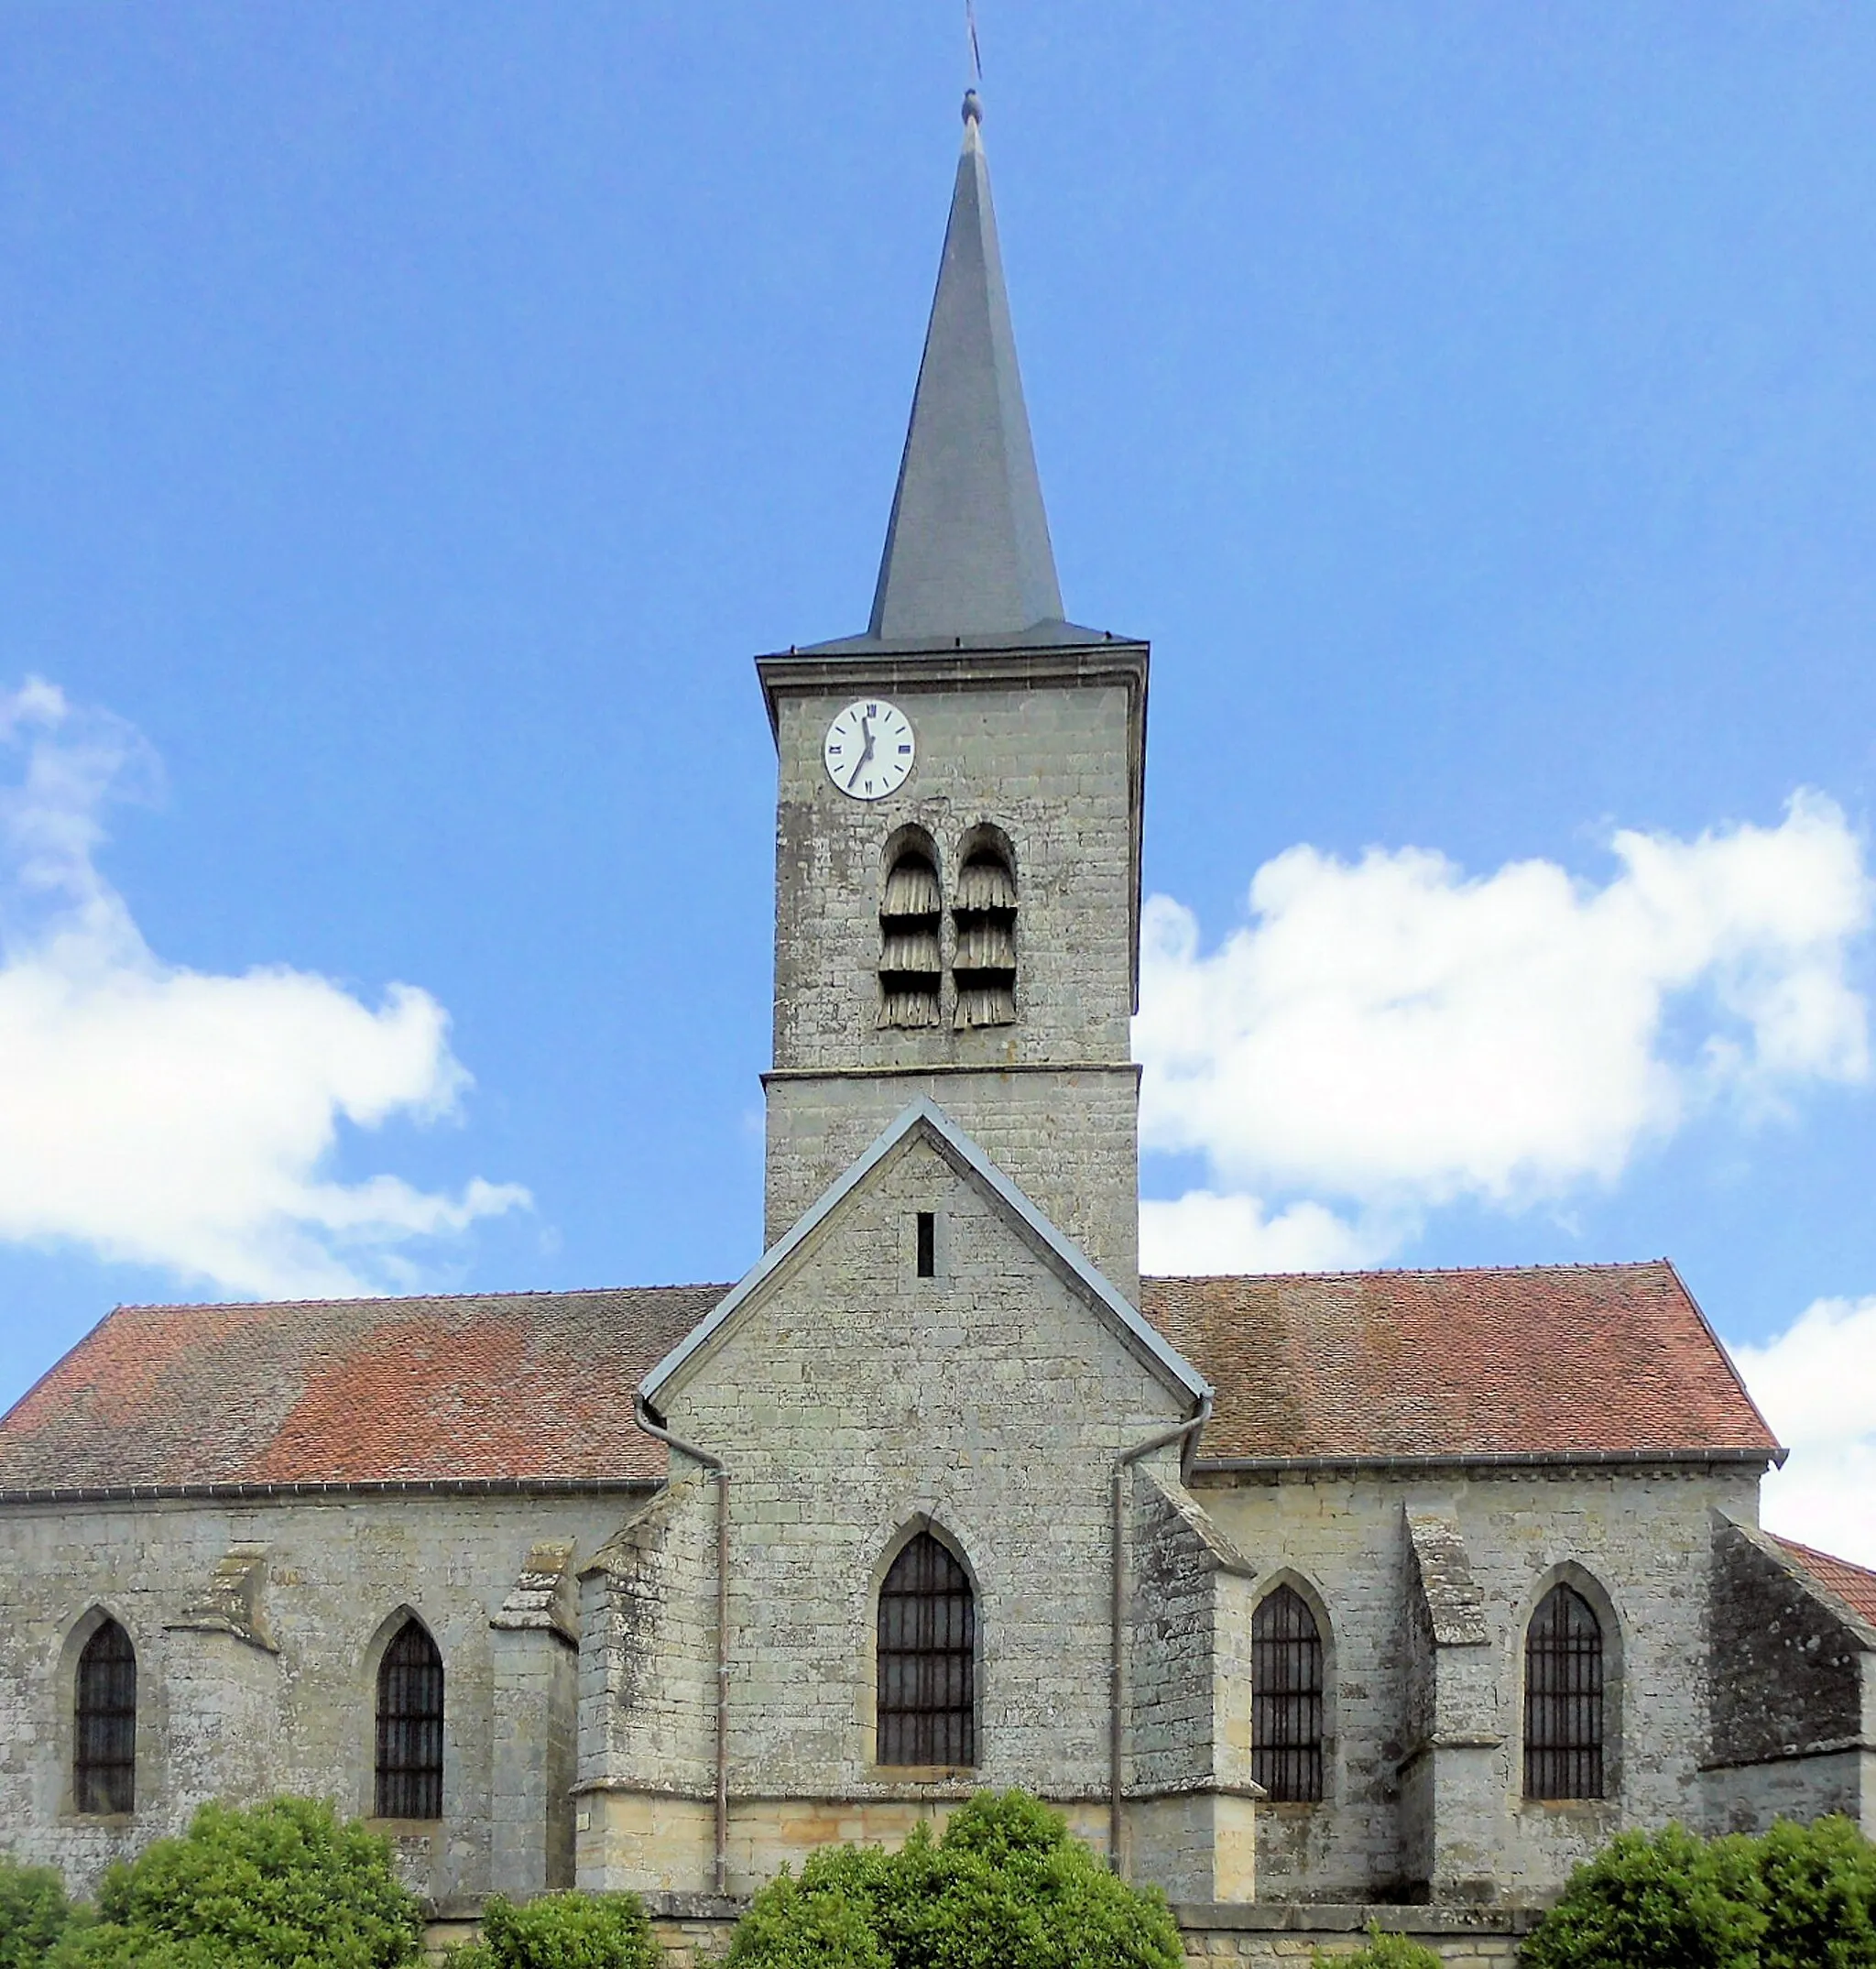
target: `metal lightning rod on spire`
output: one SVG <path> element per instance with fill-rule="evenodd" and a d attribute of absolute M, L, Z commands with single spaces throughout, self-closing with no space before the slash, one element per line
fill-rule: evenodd
<path fill-rule="evenodd" d="M 968 48 L 973 82 L 979 85 L 984 80 L 975 14 L 974 0 L 965 0 L 965 9 Z"/>

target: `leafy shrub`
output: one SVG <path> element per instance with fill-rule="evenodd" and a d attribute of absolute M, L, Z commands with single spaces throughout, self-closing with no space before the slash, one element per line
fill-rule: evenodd
<path fill-rule="evenodd" d="M 1759 1948 L 1761 1969 L 1876 1969 L 1876 1849 L 1847 1818 L 1832 1817 L 1805 1827 L 1780 1820 L 1756 1844 L 1766 1929 Z"/>
<path fill-rule="evenodd" d="M 1162 1895 L 1128 1887 L 1068 1834 L 1064 1818 L 1022 1792 L 980 1793 L 953 1814 L 936 1844 L 921 1825 L 897 1854 L 849 1846 L 822 1849 L 808 1859 L 798 1881 L 786 1872 L 761 1892 L 732 1939 L 728 1969 L 1182 1969 L 1183 1947 Z"/>
<path fill-rule="evenodd" d="M 208 1803 L 197 1812 L 185 1837 L 157 1841 L 132 1863 L 108 1871 L 99 1897 L 100 1924 L 70 1932 L 49 1959 L 49 1969 L 405 1969 L 419 1960 L 424 1927 L 418 1903 L 395 1877 L 387 1843 L 358 1824 L 340 1822 L 331 1804 L 299 1799 L 278 1799 L 246 1811 Z"/>
<path fill-rule="evenodd" d="M 1314 1969 L 1443 1969 L 1442 1960 L 1434 1950 L 1408 1940 L 1404 1935 L 1383 1931 L 1377 1921 L 1369 1923 L 1368 1944 L 1352 1953 L 1326 1956 L 1319 1950 L 1313 1952 Z"/>
<path fill-rule="evenodd" d="M 1626 1832 L 1573 1876 L 1560 1901 L 1526 1942 L 1522 1958 L 1527 1969 L 1876 1969 L 1876 1850 L 1848 1820 L 1834 1818 L 1805 1827 L 1782 1821 L 1761 1838 L 1732 1837 L 1706 1842 L 1673 1825 L 1652 1837 Z"/>
<path fill-rule="evenodd" d="M 74 1916 L 60 1876 L 53 1868 L 26 1866 L 0 1855 L 0 1969 L 40 1969 L 54 1944 L 65 1933 Z"/>
<path fill-rule="evenodd" d="M 638 1897 L 630 1894 L 589 1895 L 579 1891 L 550 1894 L 518 1906 L 499 1896 L 491 1897 L 482 1910 L 482 1940 L 445 1952 L 444 1969 L 663 1969 L 664 1957 Z"/>

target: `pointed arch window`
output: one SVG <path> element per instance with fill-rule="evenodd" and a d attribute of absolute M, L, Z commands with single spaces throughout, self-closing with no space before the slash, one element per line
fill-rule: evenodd
<path fill-rule="evenodd" d="M 1601 1624 L 1585 1596 L 1561 1582 L 1541 1602 L 1527 1629 L 1524 1716 L 1524 1795 L 1532 1799 L 1598 1799 L 1604 1796 L 1604 1646 Z"/>
<path fill-rule="evenodd" d="M 78 1813 L 128 1813 L 134 1810 L 136 1710 L 136 1667 L 135 1652 L 126 1630 L 115 1620 L 105 1619 L 87 1642 L 78 1660 L 75 1689 L 73 1754 L 73 1803 Z"/>
<path fill-rule="evenodd" d="M 958 874 L 953 913 L 955 940 L 953 965 L 955 991 L 955 1024 L 960 1028 L 1009 1024 L 1015 1022 L 1017 964 L 1017 887 L 1009 855 L 995 842 L 982 841 L 967 849 Z"/>
<path fill-rule="evenodd" d="M 441 1654 L 422 1624 L 412 1616 L 392 1640 L 380 1663 L 377 1684 L 376 1785 L 376 1813 L 382 1818 L 433 1820 L 442 1817 L 444 1673 Z"/>
<path fill-rule="evenodd" d="M 1252 1622 L 1252 1777 L 1273 1801 L 1320 1801 L 1324 1789 L 1324 1647 L 1317 1622 L 1306 1601 L 1291 1587 L 1281 1584 L 1257 1605 Z"/>
<path fill-rule="evenodd" d="M 880 910 L 881 952 L 879 965 L 881 1000 L 878 1024 L 883 1027 L 933 1027 L 940 1022 L 942 900 L 935 861 L 923 847 L 914 842 L 902 846 L 889 866 Z"/>
<path fill-rule="evenodd" d="M 929 1532 L 921 1532 L 898 1554 L 879 1592 L 877 1634 L 877 1763 L 882 1766 L 975 1766 L 975 1693 L 976 1613 L 970 1581 L 955 1557 Z"/>

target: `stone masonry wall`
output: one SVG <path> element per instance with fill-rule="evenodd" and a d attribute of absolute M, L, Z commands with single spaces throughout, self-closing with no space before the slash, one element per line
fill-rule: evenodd
<path fill-rule="evenodd" d="M 351 1815 L 372 1810 L 376 1663 L 405 1608 L 417 1612 L 434 1637 L 445 1662 L 445 1818 L 436 1825 L 394 1825 L 412 1884 L 441 1903 L 480 1896 L 495 1885 L 491 1832 L 498 1818 L 492 1621 L 538 1542 L 568 1538 L 588 1555 L 611 1533 L 634 1499 L 621 1493 L 531 1498 L 391 1496 L 223 1503 L 7 1507 L 0 1513 L 0 1849 L 60 1868 L 77 1891 L 89 1891 L 106 1865 L 180 1827 L 196 1800 L 213 1792 L 249 1798 L 281 1790 L 333 1797 Z M 125 1819 L 82 1817 L 70 1810 L 71 1717 L 77 1645 L 102 1608 L 125 1625 L 137 1653 L 136 1811 Z M 264 1547 L 259 1603 L 276 1654 L 224 1632 L 172 1626 L 195 1610 L 232 1547 Z"/>
<path fill-rule="evenodd" d="M 914 774 L 900 793 L 878 803 L 851 800 L 832 784 L 821 761 L 823 731 L 852 691 L 785 695 L 780 699 L 774 1045 L 766 1224 L 772 1243 L 917 1090 L 928 1091 L 984 1144 L 1126 1291 L 1137 1292 L 1137 1158 L 1129 1038 L 1132 982 L 1133 827 L 1129 689 L 1121 681 L 925 685 L 903 665 L 887 693 L 914 723 L 917 749 Z M 955 1029 L 948 984 L 938 1026 L 922 1031 L 879 1027 L 879 913 L 888 850 L 908 827 L 918 829 L 938 859 L 947 979 L 954 934 L 949 906 L 966 837 L 987 823 L 1008 839 L 1019 886 L 1017 1020 L 1011 1026 Z M 799 1095 L 788 1089 L 794 1074 L 888 1077 L 839 1098 L 817 1082 Z M 947 1094 L 928 1077 L 961 1067 L 1010 1075 Z M 1079 1082 L 1023 1085 L 1029 1069 L 1078 1068 Z"/>
<path fill-rule="evenodd" d="M 1110 1486 L 1116 1454 L 1179 1418 L 1186 1403 L 1036 1250 L 997 1205 L 917 1133 L 843 1204 L 751 1307 L 666 1395 L 671 1428 L 726 1460 L 732 1472 L 731 1791 L 737 1799 L 889 1801 L 958 1795 L 972 1783 L 1020 1784 L 1058 1799 L 1100 1800 L 1106 1794 Z M 979 1753 L 976 1771 L 912 1779 L 873 1764 L 873 1621 L 878 1585 L 904 1537 L 929 1521 L 952 1541 L 974 1578 L 977 1598 Z M 921 1209 L 943 1216 L 941 1277 L 916 1277 L 909 1226 Z"/>
<path fill-rule="evenodd" d="M 1332 1748 L 1323 1803 L 1260 1811 L 1260 1897 L 1363 1899 L 1414 1885 L 1403 1877 L 1401 1767 L 1409 1756 L 1409 1684 L 1412 1663 L 1405 1511 L 1410 1506 L 1451 1519 L 1463 1537 L 1489 1635 L 1490 1684 L 1479 1696 L 1494 1721 L 1489 1791 L 1469 1807 L 1477 1820 L 1465 1833 L 1496 1856 L 1494 1876 L 1522 1896 L 1552 1892 L 1574 1865 L 1622 1824 L 1703 1823 L 1710 1667 L 1706 1636 L 1712 1509 L 1749 1518 L 1756 1508 L 1755 1471 L 1652 1469 L 1407 1475 L 1309 1475 L 1272 1480 L 1198 1472 L 1194 1492 L 1265 1583 L 1287 1570 L 1306 1582 L 1333 1626 Z M 1611 1798 L 1599 1803 L 1528 1804 L 1522 1798 L 1522 1690 L 1523 1627 L 1542 1593 L 1560 1576 L 1576 1576 L 1611 1610 Z"/>

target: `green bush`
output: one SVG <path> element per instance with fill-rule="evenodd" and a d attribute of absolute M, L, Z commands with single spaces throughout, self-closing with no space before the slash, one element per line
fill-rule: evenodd
<path fill-rule="evenodd" d="M 1876 1849 L 1848 1819 L 1834 1816 L 1806 1827 L 1782 1821 L 1755 1843 L 1766 1926 L 1759 1954 L 1761 1969 L 1876 1969 Z"/>
<path fill-rule="evenodd" d="M 1352 1953 L 1325 1956 L 1320 1950 L 1313 1951 L 1313 1969 L 1443 1969 L 1442 1960 L 1434 1950 L 1408 1940 L 1404 1935 L 1382 1931 L 1378 1922 L 1369 1923 L 1368 1944 Z"/>
<path fill-rule="evenodd" d="M 388 1843 L 359 1824 L 340 1822 L 331 1804 L 299 1799 L 279 1799 L 245 1811 L 209 1803 L 197 1812 L 185 1837 L 155 1842 L 134 1863 L 111 1868 L 99 1893 L 99 1925 L 71 1931 L 49 1958 L 49 1969 L 405 1969 L 418 1961 L 424 1930 L 419 1904 L 394 1876 Z"/>
<path fill-rule="evenodd" d="M 1132 1889 L 1107 1871 L 1085 1846 L 1069 1837 L 1063 1818 L 1024 1793 L 980 1793 L 953 1814 L 936 1844 L 921 1826 L 896 1854 L 852 1846 L 822 1849 L 808 1859 L 798 1880 L 785 1872 L 760 1893 L 731 1940 L 728 1969 L 1180 1969 L 1184 1957 L 1178 1931 L 1159 1891 Z"/>
<path fill-rule="evenodd" d="M 444 1969 L 663 1969 L 664 1957 L 638 1897 L 630 1894 L 590 1895 L 577 1891 L 550 1894 L 518 1906 L 497 1895 L 483 1907 L 481 1941 L 445 1952 Z"/>
<path fill-rule="evenodd" d="M 75 1917 L 60 1876 L 54 1869 L 24 1865 L 0 1855 L 0 1969 L 41 1969 L 53 1945 L 64 1935 Z"/>

